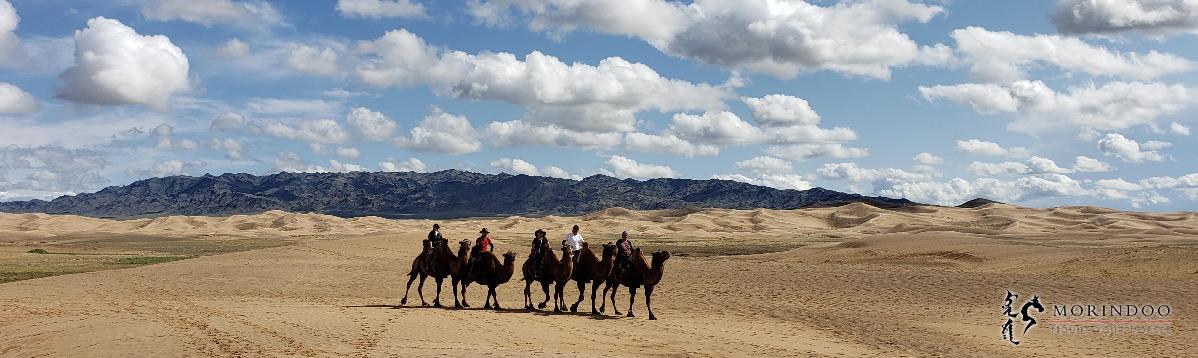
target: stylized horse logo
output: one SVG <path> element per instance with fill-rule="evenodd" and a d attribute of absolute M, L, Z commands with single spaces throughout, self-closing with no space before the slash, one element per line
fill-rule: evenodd
<path fill-rule="evenodd" d="M 1044 308 L 1041 304 L 1038 299 L 1038 295 L 1034 295 L 1032 299 L 1024 304 L 1021 309 L 1021 319 L 1025 322 L 1029 322 L 1025 325 L 1025 329 L 1023 331 L 1025 335 L 1031 327 L 1038 322 L 1028 313 L 1029 308 L 1035 308 L 1039 312 L 1043 312 Z"/>

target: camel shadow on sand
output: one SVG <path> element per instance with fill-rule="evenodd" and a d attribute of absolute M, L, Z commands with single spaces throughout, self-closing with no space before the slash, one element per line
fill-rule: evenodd
<path fill-rule="evenodd" d="M 541 316 L 570 316 L 583 317 L 598 320 L 620 319 L 626 317 L 620 316 L 614 316 L 599 314 L 594 315 L 589 313 L 581 312 L 574 313 L 570 312 L 554 312 L 551 310 L 532 310 L 521 308 L 516 309 L 505 309 L 501 311 L 494 311 L 497 313 L 507 314 L 514 313 L 532 313 Z"/>
<path fill-rule="evenodd" d="M 340 306 L 344 308 L 370 308 L 393 309 L 441 309 L 453 311 L 463 310 L 470 311 L 487 311 L 495 313 L 506 314 L 520 313 L 524 314 L 531 313 L 540 316 L 570 316 L 583 317 L 598 320 L 609 320 L 626 318 L 623 316 L 616 316 L 601 314 L 592 314 L 584 312 L 579 312 L 575 313 L 569 312 L 554 312 L 551 310 L 531 310 L 523 308 L 506 308 L 501 310 L 497 310 L 489 308 L 474 307 L 466 308 L 456 308 L 451 306 L 445 307 L 423 306 L 411 306 L 380 304 L 369 304 L 365 305 L 352 305 Z"/>

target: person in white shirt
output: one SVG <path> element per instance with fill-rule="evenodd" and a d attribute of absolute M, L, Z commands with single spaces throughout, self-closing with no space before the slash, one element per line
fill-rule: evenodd
<path fill-rule="evenodd" d="M 574 225 L 571 232 L 566 235 L 563 241 L 563 245 L 569 247 L 573 252 L 573 256 L 575 260 L 577 260 L 579 251 L 582 249 L 582 245 L 585 241 L 582 236 L 579 232 L 581 228 L 577 225 Z"/>

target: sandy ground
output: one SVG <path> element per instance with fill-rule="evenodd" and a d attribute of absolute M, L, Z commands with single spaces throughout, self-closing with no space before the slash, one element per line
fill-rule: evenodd
<path fill-rule="evenodd" d="M 399 307 L 408 269 L 432 220 L 350 219 L 278 212 L 232 217 L 178 217 L 115 221 L 66 216 L 0 214 L 0 255 L 20 263 L 29 248 L 86 250 L 76 244 L 93 236 L 115 235 L 149 241 L 187 238 L 225 243 L 248 238 L 286 240 L 290 245 L 199 257 L 141 267 L 63 275 L 0 284 L 0 356 L 390 356 L 461 355 L 840 356 L 1198 356 L 1198 215 L 1191 213 L 1131 213 L 1093 207 L 1067 207 L 1042 210 L 993 204 L 973 209 L 923 207 L 894 211 L 857 204 L 836 208 L 793 210 L 702 210 L 634 211 L 612 209 L 580 217 L 473 219 L 441 222 L 450 240 L 473 238 L 480 226 L 493 230 L 499 251 L 516 251 L 522 264 L 532 230 L 544 227 L 555 241 L 576 223 L 591 242 L 610 242 L 625 228 L 644 249 L 672 251 L 653 299 L 658 321 L 647 321 L 643 296 L 637 298 L 634 317 L 589 314 L 589 298 L 578 315 L 521 310 L 523 283 L 515 280 L 499 288 L 505 310 L 421 308 L 413 285 L 408 307 Z M 1060 333 L 1052 330 L 1063 318 L 1053 316 L 1052 304 L 1168 304 L 1173 314 L 1158 318 L 1168 333 Z M 1047 309 L 1017 347 L 1001 338 L 1002 305 L 1007 289 L 1021 294 L 1017 305 L 1035 293 Z M 468 298 L 477 308 L 482 302 L 484 290 L 472 285 Z M 629 309 L 624 288 L 618 296 L 620 311 Z M 152 255 L 160 249 L 142 245 L 137 250 Z M 572 283 L 565 294 L 572 300 L 579 294 Z M 446 282 L 442 302 L 454 300 Z M 431 302 L 435 289 L 427 284 L 424 297 Z"/>

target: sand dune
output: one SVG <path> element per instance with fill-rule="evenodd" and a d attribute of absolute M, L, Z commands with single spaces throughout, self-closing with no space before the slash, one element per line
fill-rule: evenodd
<path fill-rule="evenodd" d="M 431 221 L 353 218 L 279 212 L 223 217 L 168 217 L 122 221 L 39 214 L 0 214 L 0 250 L 17 259 L 30 247 L 55 247 L 89 236 L 117 235 L 212 239 L 278 237 L 295 244 L 127 269 L 74 274 L 0 284 L 0 356 L 109 356 L 132 352 L 147 356 L 244 355 L 338 356 L 529 354 L 606 355 L 765 356 L 992 356 L 1015 355 L 1088 356 L 1198 356 L 1198 299 L 1198 217 L 1193 213 L 1140 213 L 1085 206 L 1036 209 L 991 203 L 974 208 L 918 207 L 889 210 L 858 203 L 839 207 L 796 210 L 697 209 L 641 211 L 613 208 L 579 217 L 514 217 L 439 221 L 450 240 L 471 239 L 481 226 L 493 230 L 499 251 L 515 251 L 523 262 L 532 230 L 546 229 L 554 242 L 576 223 L 591 242 L 614 241 L 620 230 L 629 230 L 644 249 L 674 252 L 653 301 L 659 320 L 535 312 L 437 309 L 395 307 L 403 293 L 407 270 Z M 1002 295 L 1008 290 L 1039 294 L 1046 305 L 1065 302 L 1145 302 L 1170 304 L 1175 310 L 1171 334 L 1061 334 L 1048 331 L 1049 316 L 1016 348 L 1000 339 Z M 523 283 L 514 281 L 500 287 L 500 300 L 510 309 L 521 305 Z M 481 303 L 483 290 L 470 288 L 470 303 Z M 627 310 L 627 291 L 620 291 L 618 308 Z M 571 283 L 565 295 L 572 300 L 579 294 Z M 636 313 L 644 314 L 643 297 L 637 297 Z M 447 283 L 441 300 L 453 302 Z M 424 296 L 431 301 L 434 291 L 428 284 Z M 413 285 L 410 299 L 419 302 Z"/>

